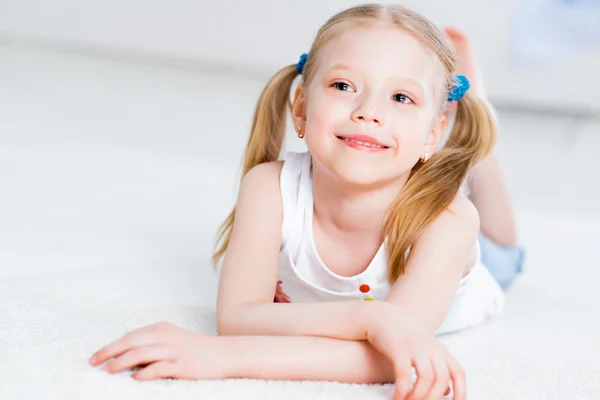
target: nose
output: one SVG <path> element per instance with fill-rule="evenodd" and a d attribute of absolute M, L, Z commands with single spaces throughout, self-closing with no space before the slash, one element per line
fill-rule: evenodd
<path fill-rule="evenodd" d="M 375 99 L 370 97 L 363 100 L 356 108 L 352 113 L 351 117 L 354 122 L 371 122 L 377 125 L 381 126 L 383 123 L 383 114 L 380 109 L 380 107 L 377 103 Z"/>

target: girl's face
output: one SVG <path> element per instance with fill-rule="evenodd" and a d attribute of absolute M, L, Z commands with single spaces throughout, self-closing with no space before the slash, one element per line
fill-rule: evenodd
<path fill-rule="evenodd" d="M 296 126 L 304 126 L 306 144 L 316 163 L 332 174 L 351 184 L 367 185 L 407 177 L 413 167 L 426 152 L 431 156 L 442 134 L 445 122 L 443 115 L 439 115 L 439 89 L 443 83 L 444 73 L 442 65 L 433 53 L 423 46 L 411 35 L 398 28 L 386 26 L 348 29 L 331 41 L 321 50 L 314 75 L 309 86 L 300 88 L 292 111 Z"/>

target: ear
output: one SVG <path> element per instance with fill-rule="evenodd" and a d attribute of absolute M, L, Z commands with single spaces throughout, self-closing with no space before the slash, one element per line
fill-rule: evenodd
<path fill-rule="evenodd" d="M 299 127 L 304 125 L 306 120 L 306 112 L 305 107 L 306 103 L 306 99 L 304 87 L 302 84 L 299 84 L 295 91 L 294 98 L 292 104 L 292 115 L 293 123 L 296 129 Z"/>
<path fill-rule="evenodd" d="M 447 123 L 447 118 L 446 113 L 444 113 L 435 120 L 431 130 L 428 135 L 427 139 L 425 143 L 425 147 L 424 152 L 426 152 L 431 156 L 436 151 L 444 133 Z"/>

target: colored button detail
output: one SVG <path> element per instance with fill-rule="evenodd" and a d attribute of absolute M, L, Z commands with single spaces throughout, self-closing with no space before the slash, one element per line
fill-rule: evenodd
<path fill-rule="evenodd" d="M 375 300 L 372 294 L 371 292 L 370 294 L 370 286 L 366 284 L 361 284 L 363 285 L 360 285 L 359 289 L 364 296 L 363 299 L 366 301 L 370 301 Z"/>

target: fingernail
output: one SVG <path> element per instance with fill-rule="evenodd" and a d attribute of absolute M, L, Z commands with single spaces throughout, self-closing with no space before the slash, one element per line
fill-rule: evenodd
<path fill-rule="evenodd" d="M 89 363 L 93 365 L 94 364 L 96 360 L 96 356 L 94 355 L 92 355 L 89 360 Z"/>

